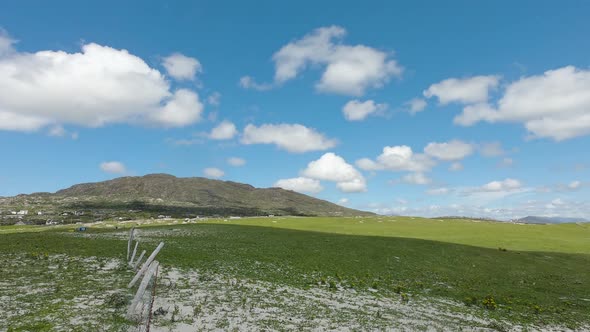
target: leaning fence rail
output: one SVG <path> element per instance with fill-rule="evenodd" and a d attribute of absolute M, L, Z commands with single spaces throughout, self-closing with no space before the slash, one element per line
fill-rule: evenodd
<path fill-rule="evenodd" d="M 151 320 L 159 267 L 160 263 L 155 258 L 164 246 L 164 242 L 160 242 L 150 255 L 137 271 L 147 250 L 143 250 L 137 259 L 135 259 L 140 242 L 137 236 L 138 229 L 130 228 L 127 250 L 127 266 L 137 272 L 133 278 L 126 287 L 131 288 L 141 279 L 141 280 L 126 314 L 126 318 L 137 323 L 137 331 L 143 332 L 149 331 Z M 131 248 L 135 239 L 135 247 L 131 253 Z"/>

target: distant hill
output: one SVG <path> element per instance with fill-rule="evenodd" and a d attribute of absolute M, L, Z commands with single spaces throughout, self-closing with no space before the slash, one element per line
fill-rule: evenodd
<path fill-rule="evenodd" d="M 123 177 L 102 182 L 78 184 L 66 189 L 60 190 L 55 193 L 39 193 L 28 195 L 21 195 L 0 200 L 0 206 L 8 204 L 18 209 L 33 208 L 39 205 L 51 210 L 53 206 L 60 206 L 60 215 L 67 213 L 67 209 L 74 211 L 89 211 L 95 215 L 99 215 L 98 211 L 104 211 L 100 214 L 112 215 L 114 211 L 141 211 L 152 216 L 160 214 L 178 217 L 199 215 L 204 216 L 251 216 L 272 215 L 327 216 L 343 216 L 372 215 L 373 213 L 346 208 L 330 202 L 280 188 L 269 188 L 259 189 L 247 184 L 196 177 L 190 178 L 180 178 L 166 174 L 151 174 L 137 177 Z"/>
<path fill-rule="evenodd" d="M 540 224 L 561 223 L 565 223 L 586 222 L 590 222 L 589 220 L 583 218 L 561 217 L 550 217 L 532 216 L 528 216 L 517 220 L 517 222 L 532 224 Z"/>

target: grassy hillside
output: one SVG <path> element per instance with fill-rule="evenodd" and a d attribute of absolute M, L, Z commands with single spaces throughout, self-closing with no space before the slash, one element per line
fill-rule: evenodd
<path fill-rule="evenodd" d="M 549 251 L 553 252 L 590 254 L 590 224 L 562 224 L 540 225 L 525 225 L 488 221 L 474 221 L 462 219 L 433 219 L 413 217 L 379 217 L 345 218 L 250 218 L 230 221 L 234 224 L 268 227 L 339 234 L 415 238 L 498 249 L 503 248 L 510 250 L 529 251 Z M 213 220 L 209 223 L 228 223 L 218 220 Z"/>
<path fill-rule="evenodd" d="M 141 240 L 153 247 L 159 241 L 165 241 L 166 245 L 159 258 L 162 265 L 187 271 L 194 269 L 206 274 L 271 283 L 277 287 L 287 286 L 310 290 L 318 288 L 330 290 L 336 294 L 352 291 L 411 304 L 430 299 L 442 298 L 465 304 L 452 310 L 498 320 L 492 327 L 501 329 L 504 324 L 522 324 L 535 329 L 554 324 L 575 328 L 589 323 L 590 297 L 590 228 L 577 225 L 513 225 L 489 222 L 470 222 L 463 220 L 434 220 L 391 217 L 367 218 L 257 218 L 226 221 L 219 220 L 196 224 L 141 227 Z M 68 232 L 66 228 L 55 228 L 46 232 L 0 234 L 0 254 L 5 258 L 37 252 L 47 253 L 50 257 L 63 254 L 79 257 L 95 256 L 102 260 L 121 257 L 126 247 L 125 232 L 104 226 L 92 228 L 85 234 Z M 365 328 L 395 326 L 393 322 L 370 316 L 361 319 L 368 319 Z M 0 269 L 0 280 L 14 278 L 14 272 Z"/>

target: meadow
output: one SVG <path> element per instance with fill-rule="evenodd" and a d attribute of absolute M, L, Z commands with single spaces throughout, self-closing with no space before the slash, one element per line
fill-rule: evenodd
<path fill-rule="evenodd" d="M 160 241 L 167 243 L 158 258 L 164 268 L 157 307 L 162 307 L 162 315 L 155 320 L 156 329 L 230 329 L 243 327 L 285 330 L 349 327 L 360 330 L 387 328 L 427 329 L 430 325 L 440 329 L 455 327 L 496 330 L 587 329 L 590 324 L 590 225 L 580 224 L 547 225 L 520 225 L 491 222 L 393 217 L 331 218 L 274 218 L 215 219 L 184 225 L 182 221 L 109 223 L 90 226 L 87 232 L 73 232 L 72 226 L 52 227 L 8 226 L 0 229 L 0 330 L 71 330 L 92 325 L 100 330 L 128 330 L 132 323 L 124 320 L 125 305 L 132 293 L 123 286 L 132 273 L 124 268 L 127 227 L 140 226 L 141 245 L 153 248 Z M 89 294 L 97 294 L 89 304 Z M 62 318 L 74 312 L 76 317 Z M 70 302 L 64 303 L 64 293 Z M 66 310 L 81 307 L 85 310 Z"/>

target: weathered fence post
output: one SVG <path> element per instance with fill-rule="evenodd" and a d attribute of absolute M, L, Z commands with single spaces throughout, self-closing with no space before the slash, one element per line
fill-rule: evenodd
<path fill-rule="evenodd" d="M 127 312 L 127 319 L 134 319 L 135 317 L 136 309 L 147 288 L 152 277 L 157 270 L 159 266 L 159 261 L 153 261 L 150 265 L 141 282 L 129 308 Z"/>
<path fill-rule="evenodd" d="M 135 263 L 134 261 L 132 268 L 133 267 L 134 270 L 136 270 L 139 264 L 143 258 L 146 252 L 144 249 Z"/>
<path fill-rule="evenodd" d="M 136 242 L 131 258 L 128 263 L 129 267 L 131 267 L 135 258 L 139 242 L 140 241 L 136 241 Z"/>
<path fill-rule="evenodd" d="M 127 252 L 127 261 L 129 261 L 129 259 L 131 248 L 131 242 L 132 244 L 135 229 L 133 226 L 130 231 L 128 243 Z"/>
<path fill-rule="evenodd" d="M 128 284 L 128 288 L 131 288 L 137 281 L 146 271 L 158 253 L 162 248 L 164 246 L 164 242 L 161 242 L 158 246 L 147 259 L 135 276 L 132 281 Z"/>

